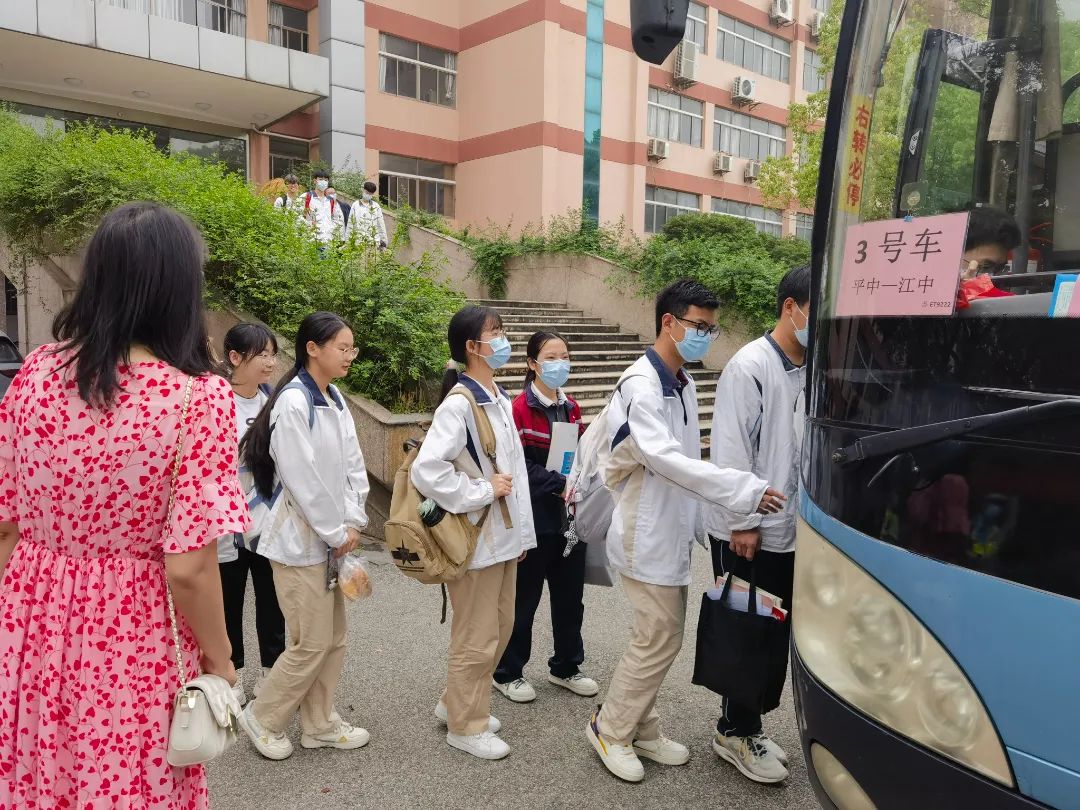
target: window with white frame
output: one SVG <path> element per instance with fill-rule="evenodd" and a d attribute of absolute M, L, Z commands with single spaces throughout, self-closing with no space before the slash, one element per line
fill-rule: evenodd
<path fill-rule="evenodd" d="M 720 14 L 716 52 L 718 58 L 759 74 L 783 82 L 789 82 L 790 70 L 791 42 L 754 27 L 726 15 Z"/>
<path fill-rule="evenodd" d="M 758 231 L 776 236 L 782 236 L 782 217 L 781 212 L 758 205 L 713 197 L 712 202 L 712 213 L 723 214 L 754 222 Z"/>
<path fill-rule="evenodd" d="M 700 195 L 676 190 L 653 186 L 646 186 L 645 203 L 645 223 L 644 228 L 646 233 L 656 233 L 662 230 L 667 221 L 676 216 L 687 213 L 700 213 L 701 201 Z"/>
<path fill-rule="evenodd" d="M 246 0 L 104 0 L 108 5 L 211 29 L 237 36 L 246 36 Z"/>
<path fill-rule="evenodd" d="M 691 0 L 689 8 L 684 36 L 684 40 L 692 41 L 696 43 L 701 54 L 705 54 L 707 50 L 707 32 L 708 28 L 707 15 L 707 6 Z"/>
<path fill-rule="evenodd" d="M 714 149 L 719 152 L 725 152 L 738 157 L 762 161 L 769 157 L 782 157 L 786 151 L 787 127 L 769 121 L 716 106 L 714 114 Z"/>
<path fill-rule="evenodd" d="M 271 136 L 269 140 L 270 166 L 270 177 L 275 178 L 283 178 L 286 174 L 295 173 L 297 167 L 308 162 L 310 158 L 310 146 L 308 141 L 277 136 Z"/>
<path fill-rule="evenodd" d="M 308 24 L 308 15 L 305 11 L 276 3 L 271 2 L 268 7 L 269 29 L 269 43 L 293 50 L 307 52 L 309 43 Z"/>
<path fill-rule="evenodd" d="M 821 70 L 821 59 L 819 54 L 815 51 L 806 48 L 803 66 L 803 89 L 809 92 L 818 92 L 826 88 L 827 82 L 827 77 L 822 75 Z"/>
<path fill-rule="evenodd" d="M 795 218 L 795 233 L 796 237 L 807 241 L 811 241 L 814 223 L 814 219 L 813 215 L 801 213 L 796 213 Z"/>
<path fill-rule="evenodd" d="M 703 116 L 704 106 L 703 102 L 656 88 L 650 87 L 648 93 L 647 130 L 649 136 L 679 142 L 698 147 L 702 145 Z"/>
<path fill-rule="evenodd" d="M 409 157 L 383 153 L 379 158 L 379 194 L 393 207 L 408 206 L 412 208 L 453 218 L 454 214 L 454 198 L 455 186 L 453 165 Z"/>
<path fill-rule="evenodd" d="M 386 34 L 380 34 L 380 91 L 448 107 L 456 107 L 456 54 L 444 50 Z"/>

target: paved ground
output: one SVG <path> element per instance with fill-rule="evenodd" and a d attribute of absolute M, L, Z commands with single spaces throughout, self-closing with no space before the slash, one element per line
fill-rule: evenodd
<path fill-rule="evenodd" d="M 445 731 L 431 715 L 444 683 L 449 625 L 439 626 L 439 589 L 411 582 L 386 565 L 373 566 L 374 597 L 349 607 L 349 648 L 338 708 L 345 718 L 370 730 L 373 742 L 357 752 L 306 751 L 300 747 L 297 724 L 289 731 L 297 750 L 292 759 L 278 764 L 261 758 L 244 738 L 210 770 L 212 805 L 231 810 L 278 808 L 590 808 L 816 808 L 799 747 L 790 691 L 779 709 L 766 719 L 767 728 L 792 757 L 792 777 L 782 786 L 753 785 L 713 754 L 708 744 L 718 705 L 711 693 L 690 684 L 693 660 L 691 641 L 671 669 L 658 703 L 667 735 L 692 747 L 691 763 L 678 769 L 645 762 L 646 780 L 636 786 L 622 783 L 608 774 L 583 736 L 593 702 L 546 683 L 545 663 L 551 643 L 550 621 L 541 606 L 535 631 L 534 659 L 527 671 L 539 694 L 534 704 L 516 705 L 493 693 L 493 711 L 504 723 L 503 737 L 514 751 L 502 762 L 482 762 L 446 746 Z M 619 589 L 586 588 L 586 670 L 604 685 L 629 637 L 629 610 Z M 708 557 L 699 550 L 694 561 L 695 583 L 706 583 L 710 574 Z M 687 639 L 694 639 L 697 595 L 692 593 Z M 249 659 L 256 659 L 254 632 L 250 630 L 247 645 Z"/>

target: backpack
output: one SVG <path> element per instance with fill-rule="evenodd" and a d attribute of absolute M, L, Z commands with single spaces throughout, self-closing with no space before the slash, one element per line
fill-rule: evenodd
<path fill-rule="evenodd" d="M 310 191 L 305 193 L 304 198 L 304 208 L 305 214 L 309 211 L 312 195 Z M 336 198 L 330 198 L 330 213 L 332 218 L 334 213 L 336 204 Z"/>
<path fill-rule="evenodd" d="M 478 523 L 474 525 L 465 514 L 446 513 L 435 526 L 427 526 L 421 519 L 417 510 L 426 497 L 417 490 L 411 479 L 411 468 L 417 457 L 421 443 L 411 439 L 404 447 L 407 455 L 395 476 L 389 515 L 384 528 L 385 544 L 397 568 L 405 575 L 422 583 L 444 585 L 461 577 L 467 570 L 482 530 L 491 511 L 491 505 L 484 508 Z M 487 415 L 477 404 L 471 392 L 462 385 L 451 390 L 447 396 L 461 396 L 468 400 L 477 428 L 480 448 L 497 473 L 495 436 Z M 498 500 L 504 523 L 509 529 L 513 525 L 505 499 Z M 470 447 L 470 452 L 479 469 L 479 461 Z M 445 622 L 445 593 L 444 589 L 443 619 Z"/>

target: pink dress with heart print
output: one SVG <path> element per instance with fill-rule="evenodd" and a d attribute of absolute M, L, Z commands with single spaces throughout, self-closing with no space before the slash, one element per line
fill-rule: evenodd
<path fill-rule="evenodd" d="M 0 808 L 204 808 L 209 802 L 203 768 L 174 769 L 165 762 L 171 703 L 179 683 L 166 604 L 163 554 L 193 550 L 247 526 L 247 510 L 237 476 L 234 405 L 228 384 L 219 377 L 198 378 L 193 391 L 173 519 L 167 531 L 164 527 L 181 404 L 188 377 L 163 363 L 138 363 L 119 369 L 122 392 L 109 410 L 92 409 L 80 398 L 70 369 L 60 369 L 67 357 L 44 346 L 30 356 L 0 405 L 0 521 L 17 522 L 21 534 L 0 581 Z M 189 672 L 195 669 L 198 657 L 194 638 L 181 616 L 181 637 Z"/>

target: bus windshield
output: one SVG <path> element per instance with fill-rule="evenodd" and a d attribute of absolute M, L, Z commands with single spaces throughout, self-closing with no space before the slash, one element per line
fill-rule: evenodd
<path fill-rule="evenodd" d="M 1080 374 L 1073 354 L 1080 345 L 1080 294 L 1072 298 L 1080 263 L 1080 0 L 898 0 L 863 5 L 846 86 L 831 89 L 846 98 L 833 176 L 833 196 L 818 282 L 805 477 L 810 496 L 830 514 L 873 537 L 940 560 L 1080 599 L 1080 422 L 1073 408 L 1052 409 L 1054 418 L 1005 423 L 901 452 L 855 462 L 834 451 L 864 436 L 1080 397 Z"/>

